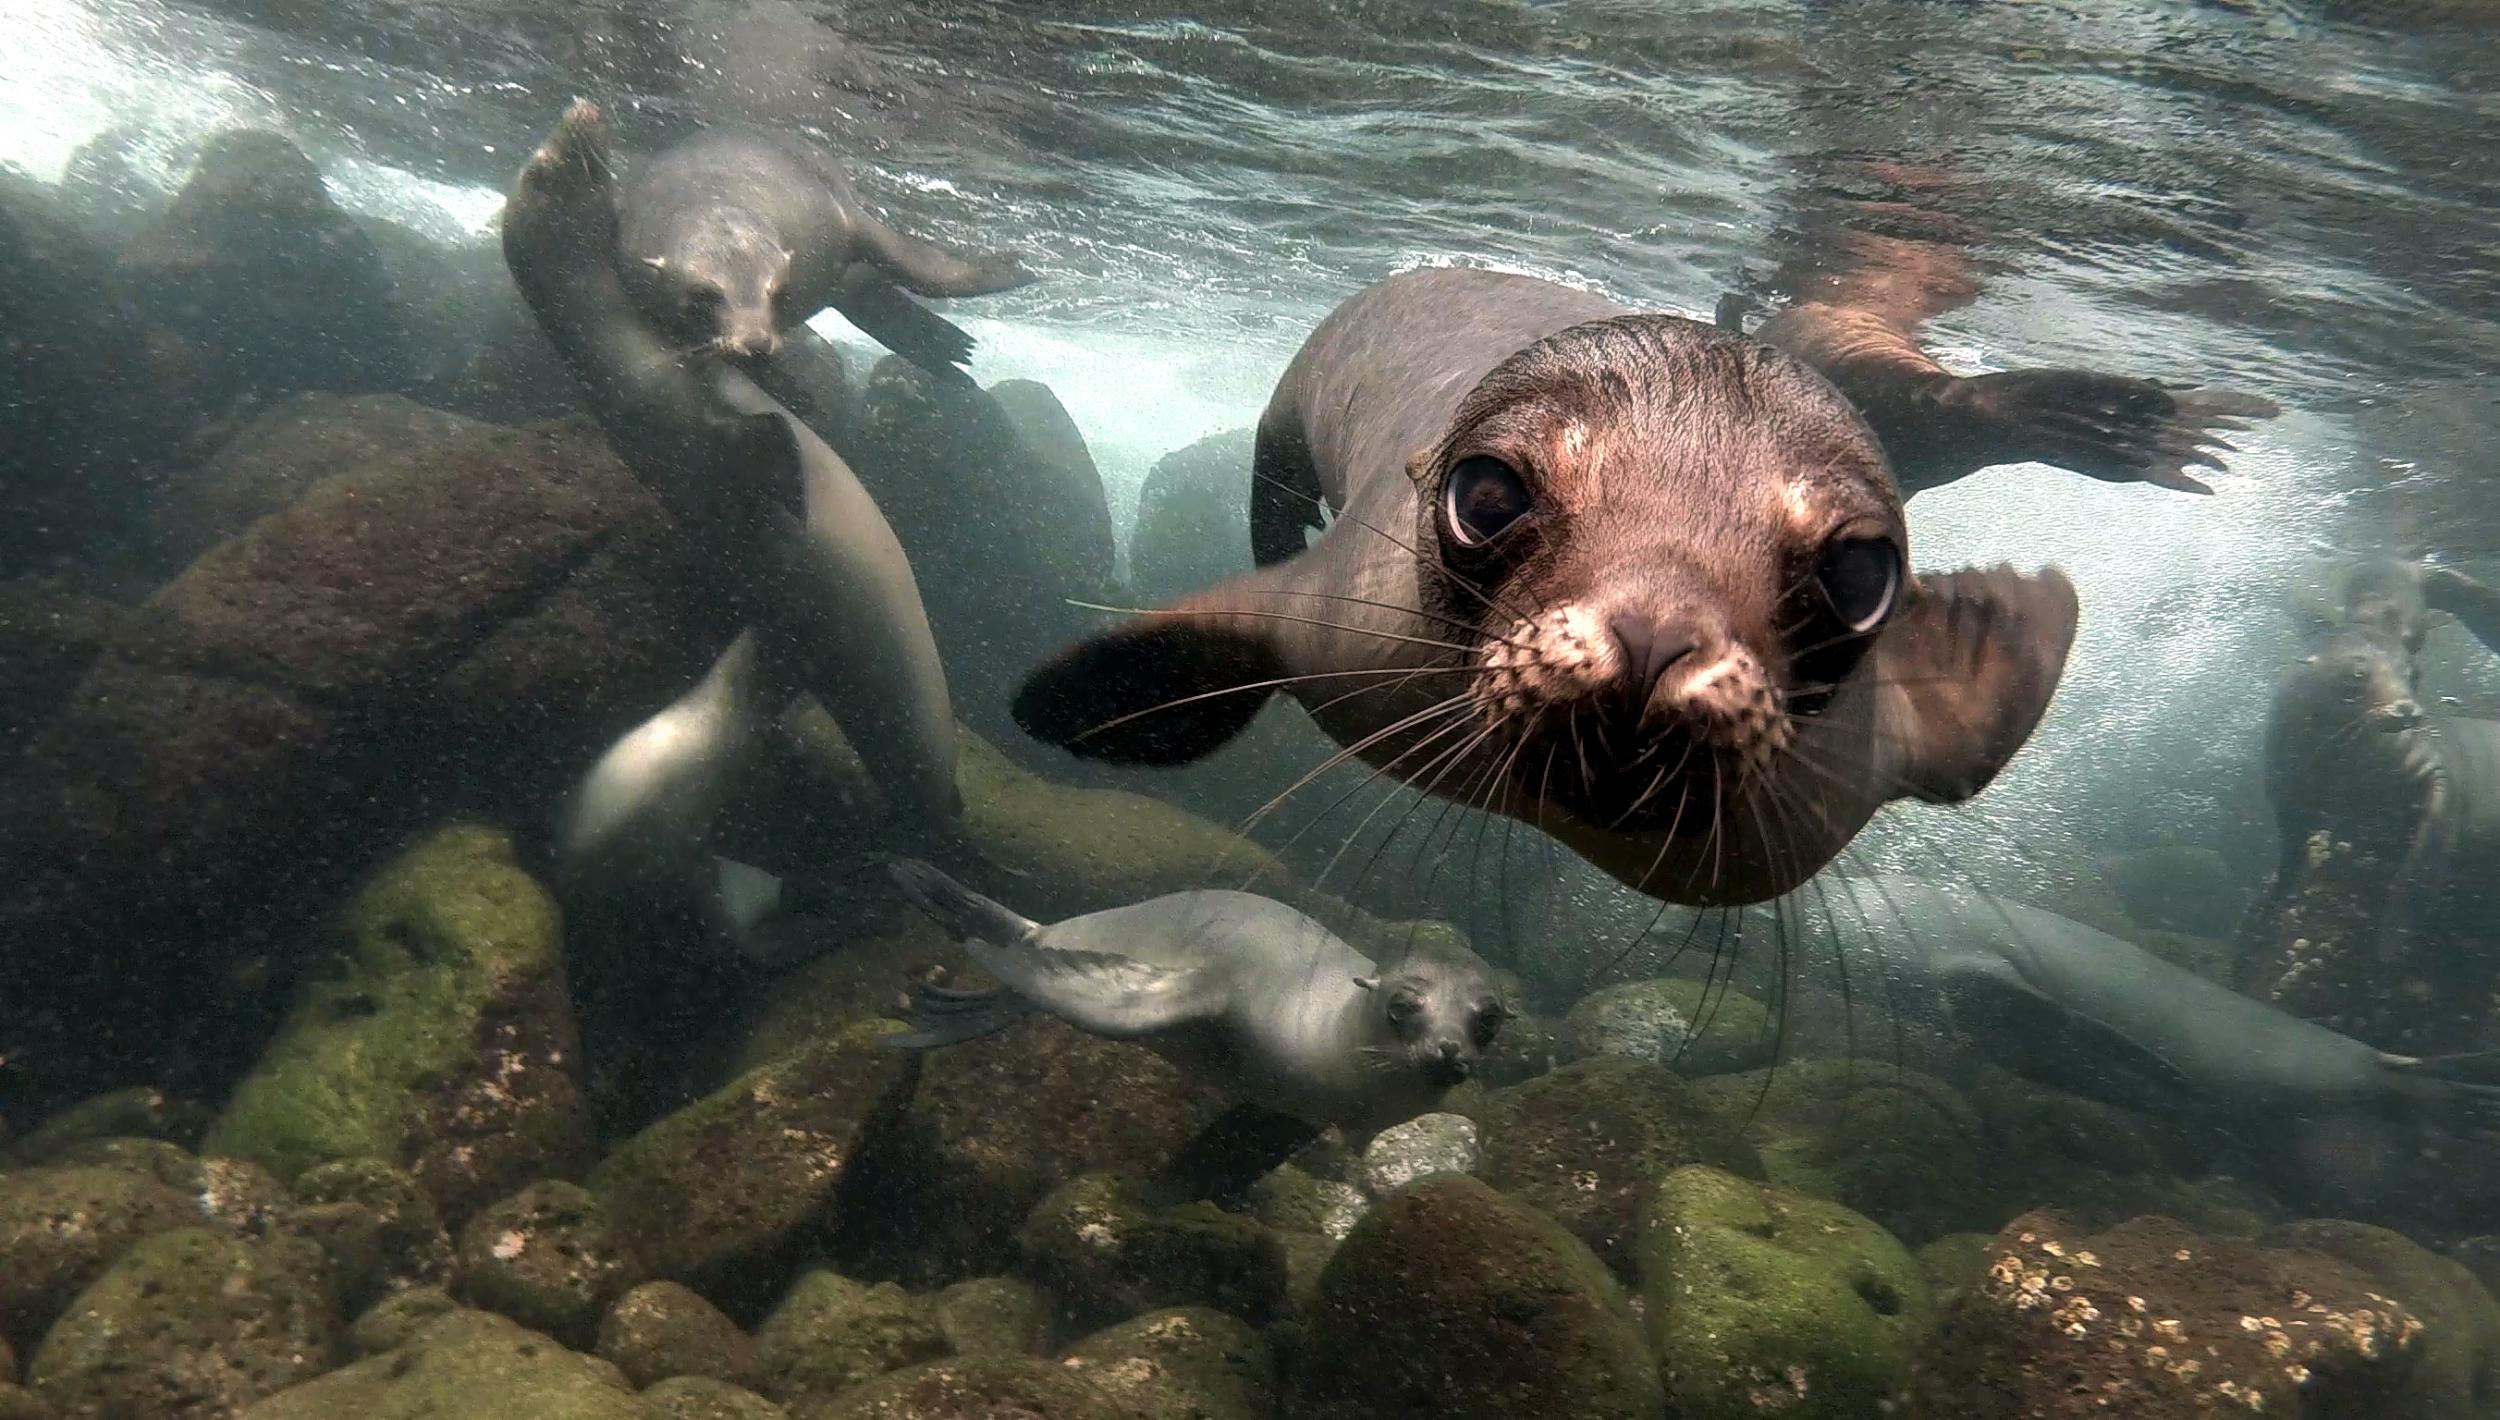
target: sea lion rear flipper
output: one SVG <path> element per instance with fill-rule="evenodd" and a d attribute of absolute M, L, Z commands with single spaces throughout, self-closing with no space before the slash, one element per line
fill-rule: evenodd
<path fill-rule="evenodd" d="M 924 861 L 899 859 L 889 864 L 889 873 L 906 899 L 957 940 L 977 938 L 1002 948 L 1018 947 L 1031 939 L 1039 925 L 971 889 Z"/>
<path fill-rule="evenodd" d="M 1110 1039 L 1136 1039 L 1210 1017 L 1222 1010 L 1227 997 L 1222 983 L 1206 970 L 1169 968 L 1110 953 L 1042 948 L 1002 949 L 976 937 L 962 941 L 973 961 L 1017 994 L 1087 1032 Z"/>
<path fill-rule="evenodd" d="M 2149 483 L 2186 492 L 2211 493 L 2210 487 L 2186 471 L 2193 464 L 2222 470 L 2220 454 L 2236 448 L 2221 433 L 2249 428 L 2251 421 L 2275 416 L 2280 408 L 2262 397 L 2209 389 L 2172 390 L 2150 381 L 2087 370 L 2042 368 L 1954 379 L 1938 396 L 1938 417 L 1968 428 L 1964 438 L 1980 459 L 1979 465 L 2034 461 L 2061 467 L 2104 481 Z"/>
<path fill-rule="evenodd" d="M 1273 623 L 1235 610 L 1267 586 L 1265 574 L 1254 571 L 1069 647 L 1030 674 L 1012 700 L 1013 719 L 1030 735 L 1083 757 L 1125 764 L 1169 766 L 1195 761 L 1217 750 L 1245 729 L 1286 675 L 1267 630 Z"/>
<path fill-rule="evenodd" d="M 893 228 L 872 217 L 863 217 L 858 226 L 869 260 L 900 285 L 920 295 L 943 298 L 993 294 L 1030 285 L 1039 278 L 1023 268 L 1017 253 L 1004 251 L 966 257 Z"/>
<path fill-rule="evenodd" d="M 889 1049 L 939 1049 L 991 1035 L 1034 1013 L 1036 1006 L 1005 987 L 982 990 L 958 990 L 916 984 L 900 1018 L 910 1029 L 881 1036 L 878 1044 Z"/>
<path fill-rule="evenodd" d="M 933 375 L 962 378 L 961 366 L 969 361 L 975 342 L 969 334 L 905 294 L 877 268 L 864 263 L 854 263 L 846 269 L 832 304 L 847 320 L 888 349 Z"/>
<path fill-rule="evenodd" d="M 1910 602 L 1886 627 L 1875 645 L 1875 682 L 1882 697 L 1877 737 L 1896 789 L 1931 802 L 1958 802 L 1981 791 L 2029 738 L 2053 698 L 2075 635 L 2080 608 L 2071 581 L 2055 567 L 2028 576 L 2003 566 L 1920 577 Z"/>

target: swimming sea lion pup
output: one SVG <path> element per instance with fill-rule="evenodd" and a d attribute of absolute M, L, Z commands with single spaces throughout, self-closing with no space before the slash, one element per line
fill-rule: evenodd
<path fill-rule="evenodd" d="M 1011 252 L 962 255 L 893 229 L 863 205 L 833 155 L 799 135 L 725 125 L 700 131 L 643 163 L 619 199 L 619 268 L 639 305 L 671 337 L 734 359 L 778 354 L 784 330 L 831 306 L 879 342 L 932 373 L 946 374 L 969 358 L 973 340 L 953 324 L 903 295 L 903 290 L 934 297 L 973 296 L 1015 289 L 1034 281 Z"/>
<path fill-rule="evenodd" d="M 1262 567 L 1071 648 L 1033 674 L 1013 704 L 1020 726 L 1078 754 L 1126 763 L 1171 765 L 1205 756 L 1242 730 L 1274 688 L 1288 688 L 1348 751 L 1421 788 L 1540 826 L 1636 890 L 1676 902 L 1718 906 L 1776 897 L 1820 869 L 1891 799 L 1956 802 L 1982 790 L 2030 735 L 2059 682 L 2078 616 L 2073 587 L 2060 572 L 1971 571 L 1912 577 L 1902 510 L 1876 437 L 1832 384 L 1784 352 L 1674 316 L 1629 313 L 1598 296 L 1533 278 L 1464 268 L 1397 275 L 1346 302 L 1315 330 L 1282 378 L 1257 432 L 1252 532 Z M 1324 503 L 1339 514 L 1307 552 L 1302 537 Z"/>
<path fill-rule="evenodd" d="M 1142 1043 L 1203 1080 L 1275 1114 L 1364 1136 L 1438 1108 L 1446 1092 L 1467 1079 L 1509 1015 L 1486 964 L 1461 948 L 1417 948 L 1377 965 L 1310 917 L 1273 899 L 1234 891 L 1186 891 L 1046 925 L 1024 918 L 923 863 L 899 862 L 891 870 L 904 895 L 965 946 L 977 965 L 1006 984 L 983 992 L 921 988 L 908 1015 L 913 1032 L 885 1039 L 899 1048 L 930 1048 L 978 1038 L 1038 1008 L 1096 1036 Z"/>

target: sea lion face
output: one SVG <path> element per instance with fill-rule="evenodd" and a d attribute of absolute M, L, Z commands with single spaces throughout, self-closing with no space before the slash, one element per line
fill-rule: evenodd
<path fill-rule="evenodd" d="M 1450 1089 L 1470 1078 L 1484 1052 L 1492 1047 L 1502 1023 L 1512 1014 L 1480 966 L 1413 952 L 1392 963 L 1379 977 L 1357 979 L 1357 985 L 1365 989 L 1381 1041 L 1376 1057 L 1416 1074 L 1438 1089 Z"/>
<path fill-rule="evenodd" d="M 1420 546 L 1437 552 L 1440 579 L 1425 579 L 1435 614 L 1478 628 L 1473 706 L 1512 792 L 1605 830 L 1699 836 L 1754 796 L 1857 665 L 1904 595 L 1908 546 L 1900 507 L 1876 439 L 1836 391 L 1785 354 L 1674 317 L 1627 316 L 1570 328 L 1508 359 L 1464 398 L 1443 441 L 1411 466 L 1423 502 Z"/>
<path fill-rule="evenodd" d="M 679 228 L 664 251 L 645 255 L 642 262 L 657 279 L 657 312 L 684 340 L 703 343 L 714 353 L 729 359 L 767 358 L 778 353 L 782 345 L 780 297 L 789 279 L 792 256 L 768 227 L 743 213 L 717 212 Z"/>
<path fill-rule="evenodd" d="M 2278 688 L 2278 715 L 2319 721 L 2318 731 L 2332 736 L 2358 729 L 2385 732 L 2408 731 L 2420 723 L 2423 713 L 2416 694 L 2417 666 L 2404 641 L 2368 624 L 2338 628 L 2291 667 Z"/>

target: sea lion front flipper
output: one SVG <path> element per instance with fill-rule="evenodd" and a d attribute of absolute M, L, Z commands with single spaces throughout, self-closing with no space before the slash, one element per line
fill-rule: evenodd
<path fill-rule="evenodd" d="M 897 230 L 865 214 L 857 226 L 869 260 L 895 281 L 916 294 L 942 298 L 993 294 L 1030 285 L 1039 278 L 1022 267 L 1018 254 L 1010 251 L 985 253 L 970 258 Z"/>
<path fill-rule="evenodd" d="M 1970 430 L 1966 437 L 1981 465 L 2038 461 L 2111 482 L 2144 482 L 2185 492 L 2210 493 L 2212 488 L 2186 471 L 2191 464 L 2223 469 L 2219 454 L 2236 448 L 2221 433 L 2244 429 L 2281 411 L 2262 397 L 2208 389 L 2171 390 L 2150 381 L 2088 370 L 2041 368 L 1954 379 L 1938 393 L 1938 418 Z"/>
<path fill-rule="evenodd" d="M 2075 1011 L 2038 990 L 2010 963 L 1994 955 L 1975 954 L 1954 959 L 1944 974 L 1943 992 L 1953 1023 L 2006 1069 L 2052 1086 L 2106 1101 L 2115 1075 L 2149 1087 L 2135 1103 L 2153 1109 L 2195 1092 L 2193 1080 L 2170 1060 L 2103 1020 Z"/>
<path fill-rule="evenodd" d="M 1150 1182 L 1160 1201 L 1172 1206 L 1203 1200 L 1228 1208 L 1241 1206 L 1255 1183 L 1301 1150 L 1323 1131 L 1319 1125 L 1245 1101 L 1231 1106 L 1188 1139 Z"/>
<path fill-rule="evenodd" d="M 1878 754 L 1888 761 L 1893 786 L 1930 802 L 1959 802 L 1983 790 L 2027 740 L 2054 697 L 2076 630 L 2080 609 L 2072 582 L 2054 566 L 2030 576 L 2004 566 L 1919 577 L 1910 601 L 1883 630 L 1874 649 L 1879 705 Z"/>
<path fill-rule="evenodd" d="M 1106 952 L 1029 947 L 1014 949 L 996 947 L 981 938 L 965 938 L 961 944 L 977 965 L 1018 994 L 1085 1031 L 1109 1039 L 1136 1039 L 1210 1017 L 1223 1010 L 1228 994 L 1215 973 L 1202 969 L 1173 969 Z"/>
<path fill-rule="evenodd" d="M 2495 654 L 2500 654 L 2500 590 L 2448 567 L 2431 567 L 2424 571 L 2422 589 L 2428 606 L 2451 616 L 2470 634 Z"/>
<path fill-rule="evenodd" d="M 971 336 L 948 320 L 915 301 L 874 266 L 857 261 L 846 268 L 832 303 L 834 309 L 880 344 L 924 370 L 939 376 L 963 378 L 962 365 L 969 361 L 975 342 Z"/>
<path fill-rule="evenodd" d="M 1124 764 L 1167 766 L 1192 762 L 1212 753 L 1244 730 L 1287 675 L 1269 634 L 1274 622 L 1238 610 L 1274 587 L 1269 573 L 1253 571 L 1067 648 L 1031 673 L 1019 688 L 1010 707 L 1017 725 L 1036 738 L 1083 757 Z"/>

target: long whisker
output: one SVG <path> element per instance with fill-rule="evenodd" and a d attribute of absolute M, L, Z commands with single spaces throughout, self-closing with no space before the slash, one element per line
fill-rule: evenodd
<path fill-rule="evenodd" d="M 1192 694 L 1127 713 L 1089 728 L 1072 737 L 1072 741 L 1103 733 L 1140 718 L 1195 703 L 1252 691 L 1263 691 L 1308 682 L 1362 676 L 1412 675 L 1427 673 L 1483 673 L 1483 668 L 1471 664 L 1414 668 L 1398 666 L 1364 668 L 1291 675 L 1246 683 Z"/>
<path fill-rule="evenodd" d="M 1474 653 L 1475 648 L 1455 643 L 1362 627 L 1357 625 L 1283 613 L 1231 608 L 1223 614 L 1304 624 L 1404 644 L 1412 644 L 1469 655 Z M 1113 614 L 1153 617 L 1187 617 L 1201 614 L 1175 608 L 1146 608 L 1124 607 L 1086 601 L 1074 598 L 1062 598 L 1066 605 Z"/>
<path fill-rule="evenodd" d="M 1304 590 L 1251 588 L 1246 590 L 1252 594 L 1279 597 L 1301 597 L 1359 605 L 1430 620 L 1464 634 L 1475 635 L 1523 650 L 1528 648 L 1508 637 L 1457 618 L 1417 608 L 1403 607 L 1391 602 L 1345 594 L 1322 593 Z"/>

